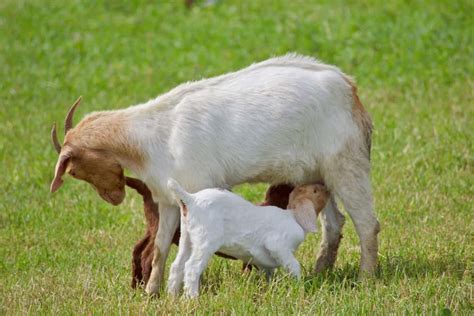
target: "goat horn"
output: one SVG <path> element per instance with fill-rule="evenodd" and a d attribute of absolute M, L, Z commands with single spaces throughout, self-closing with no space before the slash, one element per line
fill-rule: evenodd
<path fill-rule="evenodd" d="M 64 124 L 65 130 L 65 134 L 72 128 L 73 124 L 73 116 L 76 108 L 80 103 L 82 99 L 82 96 L 80 96 L 74 103 L 69 110 L 65 120 L 65 126 Z"/>
<path fill-rule="evenodd" d="M 53 144 L 55 148 L 58 153 L 58 155 L 61 151 L 61 146 L 58 140 L 56 129 L 56 125 L 54 122 L 51 132 L 51 136 Z"/>

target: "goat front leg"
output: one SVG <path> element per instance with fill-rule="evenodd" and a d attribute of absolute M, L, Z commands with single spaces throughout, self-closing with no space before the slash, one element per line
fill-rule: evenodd
<path fill-rule="evenodd" d="M 159 208 L 160 218 L 159 225 L 155 240 L 153 261 L 152 264 L 152 271 L 146 287 L 146 292 L 149 294 L 156 294 L 163 282 L 164 276 L 165 265 L 169 252 L 170 246 L 178 224 L 180 215 L 178 206 L 171 205 L 159 202 Z"/>
<path fill-rule="evenodd" d="M 301 273 L 301 269 L 300 265 L 298 261 L 290 250 L 286 248 L 281 246 L 278 242 L 274 241 L 266 243 L 265 247 L 269 251 L 270 255 L 277 263 L 285 268 L 289 273 L 292 276 L 299 280 Z"/>

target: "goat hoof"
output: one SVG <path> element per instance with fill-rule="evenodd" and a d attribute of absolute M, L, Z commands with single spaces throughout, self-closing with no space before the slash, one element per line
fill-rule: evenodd
<path fill-rule="evenodd" d="M 176 287 L 168 287 L 167 292 L 169 296 L 173 297 L 177 297 L 179 295 L 180 289 Z"/>
<path fill-rule="evenodd" d="M 152 284 L 150 281 L 147 285 L 145 290 L 147 294 L 151 296 L 152 295 L 157 295 L 158 293 L 159 288 L 158 284 Z"/>
<path fill-rule="evenodd" d="M 319 274 L 324 272 L 332 270 L 334 266 L 334 263 L 324 261 L 323 259 L 322 261 L 318 261 L 314 268 L 314 272 L 315 274 Z"/>
<path fill-rule="evenodd" d="M 359 271 L 358 280 L 360 282 L 369 282 L 376 279 L 376 276 L 375 271 L 371 271 L 361 270 Z"/>

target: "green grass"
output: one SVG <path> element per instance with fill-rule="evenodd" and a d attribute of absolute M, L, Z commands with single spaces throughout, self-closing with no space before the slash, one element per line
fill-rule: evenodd
<path fill-rule="evenodd" d="M 474 260 L 473 181 L 474 25 L 472 1 L 288 1 L 284 0 L 252 1 L 224 0 L 212 7 L 198 5 L 188 12 L 180 1 L 44 1 L 2 0 L 0 4 L 0 206 L 0 314 L 68 314 L 167 313 L 344 314 L 392 313 L 403 314 L 473 314 L 473 268 Z M 140 199 L 132 193 L 120 207 L 107 206 L 87 184 L 69 179 L 57 194 L 51 195 L 48 190 L 57 156 L 50 142 L 49 131 L 53 121 L 62 122 L 68 107 L 79 94 L 85 96 L 77 117 L 94 110 L 119 108 L 150 99 L 181 82 L 235 70 L 262 59 L 290 51 L 311 55 L 338 66 L 357 79 L 362 101 L 372 115 L 375 125 L 373 145 L 373 184 L 377 211 L 382 227 L 380 238 L 380 272 L 376 279 L 366 282 L 356 281 L 359 259 L 358 240 L 349 219 L 344 230 L 344 237 L 335 269 L 323 275 L 310 275 L 321 236 L 310 236 L 296 253 L 305 270 L 305 280 L 298 283 L 279 273 L 270 285 L 257 275 L 241 276 L 239 263 L 214 258 L 204 276 L 201 299 L 195 301 L 173 300 L 165 295 L 158 299 L 148 299 L 141 290 L 133 291 L 129 288 L 131 250 L 144 228 Z M 237 191 L 253 201 L 261 200 L 265 185 L 240 187 Z"/>

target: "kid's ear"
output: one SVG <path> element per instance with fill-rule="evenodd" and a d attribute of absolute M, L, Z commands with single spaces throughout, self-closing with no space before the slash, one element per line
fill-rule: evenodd
<path fill-rule="evenodd" d="M 317 232 L 317 223 L 316 225 L 317 217 L 316 212 L 313 203 L 308 199 L 302 199 L 296 203 L 295 203 L 293 211 L 294 211 L 295 217 L 296 220 L 306 233 L 311 232 Z"/>

